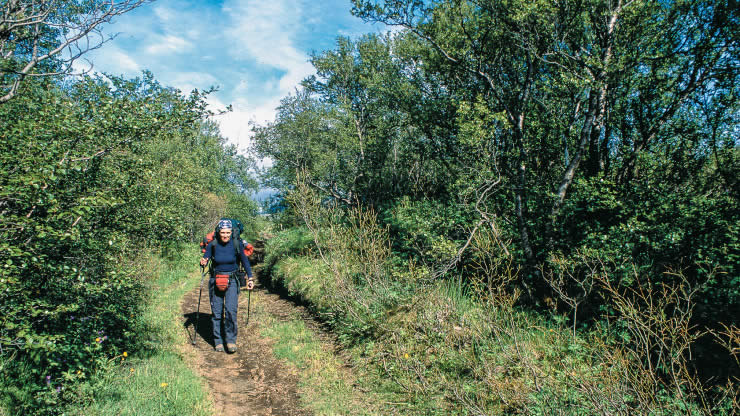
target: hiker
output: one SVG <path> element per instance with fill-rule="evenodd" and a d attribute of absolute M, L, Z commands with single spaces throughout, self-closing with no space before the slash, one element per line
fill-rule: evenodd
<path fill-rule="evenodd" d="M 228 220 L 221 220 L 216 228 L 216 238 L 207 247 L 200 261 L 201 266 L 205 266 L 210 259 L 212 263 L 211 268 L 212 272 L 209 281 L 209 292 L 212 314 L 214 346 L 216 351 L 223 352 L 224 348 L 223 342 L 225 337 L 227 352 L 232 353 L 236 352 L 238 295 L 240 291 L 240 285 L 237 277 L 238 263 L 242 263 L 248 277 L 247 290 L 252 290 L 254 286 L 252 273 L 249 261 L 239 239 L 232 239 L 232 222 Z M 222 337 L 221 328 L 222 320 L 226 336 Z"/>

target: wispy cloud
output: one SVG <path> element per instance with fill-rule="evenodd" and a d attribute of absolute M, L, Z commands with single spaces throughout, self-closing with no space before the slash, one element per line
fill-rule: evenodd
<path fill-rule="evenodd" d="M 192 43 L 180 37 L 172 35 L 168 35 L 160 37 L 146 48 L 146 52 L 152 55 L 161 55 L 175 53 L 183 53 L 192 49 L 193 45 Z"/>
<path fill-rule="evenodd" d="M 142 69 L 150 69 L 161 83 L 176 87 L 186 93 L 195 88 L 202 90 L 212 86 L 220 87 L 208 100 L 214 109 L 222 109 L 230 103 L 235 111 L 217 118 L 223 135 L 244 151 L 251 136 L 249 121 L 263 124 L 273 119 L 281 98 L 293 92 L 303 78 L 313 73 L 314 69 L 308 61 L 311 51 L 333 47 L 335 36 L 372 30 L 349 15 L 349 0 L 160 0 L 154 4 L 120 17 L 110 29 L 110 33 L 121 32 L 115 40 L 90 54 L 96 70 L 129 76 L 139 76 Z"/>
<path fill-rule="evenodd" d="M 75 73 L 79 74 L 83 73 L 94 72 L 105 72 L 117 75 L 123 74 L 128 76 L 140 74 L 143 69 L 133 57 L 115 45 L 108 44 L 103 48 L 99 49 L 90 54 L 84 56 L 84 58 L 74 62 L 73 66 Z M 110 63 L 115 63 L 115 65 L 110 65 Z"/>
<path fill-rule="evenodd" d="M 182 91 L 187 93 L 195 89 L 204 90 L 214 86 L 218 88 L 219 80 L 214 74 L 203 72 L 199 72 L 179 72 L 173 73 L 169 76 L 171 84 L 175 86 Z"/>
<path fill-rule="evenodd" d="M 287 94 L 304 78 L 315 71 L 308 61 L 308 54 L 297 47 L 296 40 L 304 18 L 302 2 L 286 0 L 275 0 L 267 2 L 260 0 L 230 0 L 224 6 L 224 10 L 232 17 L 230 23 L 224 30 L 224 37 L 231 41 L 229 51 L 232 58 L 239 61 L 248 60 L 256 62 L 261 65 L 278 70 L 283 73 L 275 85 L 265 84 L 266 87 L 276 87 L 275 95 L 283 96 Z"/>
<path fill-rule="evenodd" d="M 167 23 L 179 20 L 177 14 L 173 8 L 165 6 L 161 4 L 156 4 L 153 8 L 153 12 L 156 17 L 161 21 Z"/>

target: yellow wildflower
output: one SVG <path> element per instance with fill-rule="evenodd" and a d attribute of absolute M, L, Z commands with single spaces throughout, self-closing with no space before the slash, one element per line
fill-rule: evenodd
<path fill-rule="evenodd" d="M 405 353 L 404 356 L 405 359 L 408 359 L 409 358 L 409 354 L 407 353 Z"/>
<path fill-rule="evenodd" d="M 134 367 L 133 369 L 132 367 L 130 370 L 131 373 L 134 373 L 135 371 Z"/>
<path fill-rule="evenodd" d="M 127 352 L 124 351 L 122 355 L 124 356 L 122 357 L 127 357 L 128 356 Z"/>
<path fill-rule="evenodd" d="M 94 340 L 97 342 L 100 342 L 100 337 L 98 337 Z"/>
<path fill-rule="evenodd" d="M 168 386 L 168 383 L 164 382 L 160 384 L 160 387 L 164 388 Z"/>

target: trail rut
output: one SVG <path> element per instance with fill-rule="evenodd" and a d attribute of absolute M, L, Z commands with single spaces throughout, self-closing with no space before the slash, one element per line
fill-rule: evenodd
<path fill-rule="evenodd" d="M 216 414 L 225 416 L 240 415 L 310 415 L 311 413 L 301 408 L 299 401 L 298 384 L 298 375 L 275 358 L 272 352 L 272 341 L 259 336 L 260 319 L 258 314 L 270 313 L 278 317 L 306 313 L 296 306 L 267 291 L 260 284 L 257 276 L 257 284 L 251 296 L 252 306 L 248 326 L 246 322 L 248 297 L 246 291 L 241 292 L 239 298 L 237 352 L 233 354 L 213 351 L 211 313 L 206 286 L 200 304 L 200 313 L 196 346 L 189 346 L 195 355 L 193 362 L 197 372 L 207 380 L 213 401 Z M 181 306 L 183 317 L 183 324 L 191 338 L 194 333 L 194 326 L 198 301 L 199 287 L 184 296 Z M 256 305 L 259 301 L 259 311 L 255 313 Z"/>

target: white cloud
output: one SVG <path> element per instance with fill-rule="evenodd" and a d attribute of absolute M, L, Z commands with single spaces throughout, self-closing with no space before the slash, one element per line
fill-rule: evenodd
<path fill-rule="evenodd" d="M 165 23 L 174 20 L 176 16 L 176 12 L 170 8 L 160 5 L 156 5 L 153 9 L 155 16 Z"/>
<path fill-rule="evenodd" d="M 171 53 L 182 53 L 190 50 L 194 47 L 192 43 L 180 37 L 172 35 L 159 36 L 157 41 L 146 48 L 146 53 L 153 55 L 159 55 Z"/>
<path fill-rule="evenodd" d="M 244 93 L 248 90 L 249 84 L 246 79 L 241 79 L 234 89 L 234 93 L 237 95 L 240 95 Z"/>
<path fill-rule="evenodd" d="M 119 69 L 124 73 L 134 72 L 139 73 L 142 69 L 140 65 L 134 60 L 134 58 L 120 50 L 114 50 L 110 57 L 111 60 L 116 62 Z"/>
<path fill-rule="evenodd" d="M 252 112 L 238 109 L 234 109 L 233 111 L 222 115 L 216 116 L 215 120 L 218 122 L 222 136 L 228 138 L 230 142 L 236 144 L 239 150 L 243 152 L 246 150 L 250 143 L 251 136 L 252 136 L 248 122 Z"/>
<path fill-rule="evenodd" d="M 312 48 L 331 47 L 331 42 L 340 30 L 351 30 L 350 19 L 346 0 L 315 2 L 308 0 L 224 0 L 220 2 L 189 0 L 161 0 L 152 6 L 143 7 L 116 20 L 110 32 L 122 32 L 120 36 L 92 55 L 96 70 L 139 77 L 142 69 L 149 69 L 163 85 L 173 86 L 186 93 L 195 88 L 220 87 L 207 99 L 212 110 L 222 109 L 231 103 L 233 112 L 217 117 L 223 135 L 242 151 L 246 150 L 252 134 L 249 122 L 264 124 L 273 120 L 281 98 L 294 92 L 301 80 L 315 72 L 309 61 L 308 51 Z"/>
<path fill-rule="evenodd" d="M 297 47 L 295 41 L 304 19 L 301 3 L 290 0 L 275 0 L 268 2 L 260 0 L 231 0 L 224 7 L 224 11 L 230 11 L 232 19 L 223 32 L 232 43 L 229 48 L 231 56 L 237 60 L 253 60 L 262 65 L 280 70 L 284 72 L 275 86 L 265 82 L 264 87 L 278 89 L 272 93 L 277 100 L 291 92 L 302 79 L 314 72 L 314 68 L 308 61 L 308 55 Z"/>
<path fill-rule="evenodd" d="M 219 82 L 217 78 L 212 74 L 204 72 L 176 72 L 169 75 L 169 83 L 173 85 L 182 91 L 188 93 L 194 89 L 204 90 L 212 86 L 216 86 Z"/>
<path fill-rule="evenodd" d="M 251 143 L 251 139 L 253 135 L 250 125 L 254 123 L 262 125 L 270 121 L 274 120 L 277 106 L 279 105 L 281 97 L 277 96 L 260 104 L 256 105 L 251 104 L 246 98 L 240 98 L 231 103 L 232 107 L 232 111 L 215 117 L 215 121 L 219 124 L 221 135 L 227 138 L 231 143 L 236 144 L 238 149 L 242 152 L 246 152 Z M 208 98 L 209 108 L 214 111 L 225 109 L 226 103 L 212 96 Z"/>
<path fill-rule="evenodd" d="M 215 120 L 219 125 L 221 135 L 227 138 L 233 143 L 246 143 L 249 137 L 246 118 L 248 117 L 248 112 L 243 107 L 232 104 L 233 111 L 220 115 L 216 116 Z M 207 100 L 210 110 L 215 111 L 224 110 L 228 105 L 216 97 L 210 95 Z"/>
<path fill-rule="evenodd" d="M 249 146 L 252 135 L 250 123 L 265 124 L 273 120 L 281 98 L 294 91 L 301 80 L 314 72 L 314 68 L 308 61 L 308 55 L 296 46 L 295 41 L 303 20 L 303 10 L 300 3 L 292 0 L 274 0 L 267 2 L 260 0 L 227 0 L 221 11 L 230 17 L 222 33 L 227 53 L 233 61 L 256 63 L 260 67 L 281 73 L 280 78 L 259 76 L 255 77 L 245 74 L 231 90 L 233 111 L 217 118 L 222 135 L 237 145 L 240 151 L 245 152 Z M 270 161 L 260 161 L 260 165 L 270 164 Z"/>
<path fill-rule="evenodd" d="M 87 72 L 91 70 L 90 65 L 86 60 L 88 60 L 93 63 L 92 72 L 104 72 L 111 73 L 115 75 L 136 76 L 141 75 L 142 67 L 134 57 L 109 42 L 102 48 L 91 52 L 82 59 L 75 61 L 74 68 L 77 73 Z"/>

